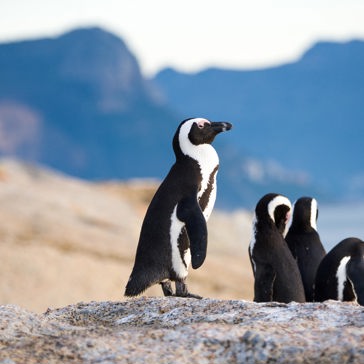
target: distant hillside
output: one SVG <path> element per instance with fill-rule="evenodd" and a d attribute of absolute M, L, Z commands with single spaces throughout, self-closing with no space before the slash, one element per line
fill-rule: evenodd
<path fill-rule="evenodd" d="M 335 43 L 325 42 L 316 44 L 310 49 L 296 62 L 277 67 L 253 71 L 210 69 L 194 74 L 185 74 L 169 69 L 162 70 L 153 80 L 161 89 L 169 106 L 187 114 L 206 115 L 214 119 L 228 120 L 234 123 L 234 130 L 229 141 L 240 153 L 247 151 L 260 160 L 277 161 L 286 170 L 306 176 L 314 185 L 319 186 L 332 197 L 345 199 L 364 198 L 364 166 L 361 159 L 364 154 L 364 144 L 362 140 L 364 133 L 364 110 L 363 106 L 364 92 L 364 41 L 352 41 L 345 43 Z"/>
<path fill-rule="evenodd" d="M 185 118 L 198 116 L 230 121 L 235 125 L 232 131 L 213 142 L 221 159 L 218 186 L 217 207 L 228 208 L 253 207 L 262 194 L 273 191 L 286 194 L 293 200 L 302 195 L 315 195 L 321 202 L 337 198 L 364 197 L 363 179 L 364 174 L 360 161 L 364 148 L 361 142 L 364 112 L 361 105 L 364 83 L 360 66 L 363 60 L 363 43 L 358 41 L 346 44 L 320 43 L 307 52 L 301 60 L 293 64 L 259 71 L 232 71 L 213 69 L 192 75 L 178 73 L 172 70 L 164 70 L 153 80 L 147 80 L 141 73 L 137 60 L 120 38 L 99 28 L 76 29 L 55 38 L 0 44 L 0 156 L 8 156 L 43 164 L 72 175 L 93 180 L 144 178 L 163 179 L 174 160 L 171 141 L 177 125 Z"/>
<path fill-rule="evenodd" d="M 121 39 L 99 28 L 89 28 L 72 31 L 54 39 L 44 39 L 4 44 L 0 45 L 0 151 L 2 155 L 10 155 L 43 163 L 71 174 L 88 178 L 123 178 L 149 176 L 159 177 L 166 169 L 165 149 L 170 148 L 170 141 L 166 138 L 160 138 L 160 132 L 170 134 L 174 131 L 176 117 L 164 107 L 160 106 L 158 93 L 151 83 L 142 77 L 137 61 Z M 152 150 L 156 159 L 162 159 L 162 163 L 146 163 L 146 156 Z"/>

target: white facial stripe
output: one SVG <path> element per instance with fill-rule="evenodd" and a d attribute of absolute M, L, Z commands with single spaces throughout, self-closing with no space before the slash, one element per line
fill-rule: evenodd
<path fill-rule="evenodd" d="M 283 236 L 284 234 L 284 238 L 285 237 L 289 230 L 293 222 L 293 212 L 291 213 L 289 213 L 289 217 L 287 222 L 285 230 Z M 293 209 L 294 211 L 294 207 L 297 201 L 295 201 L 293 205 Z"/>
<path fill-rule="evenodd" d="M 177 218 L 177 206 L 176 204 L 171 217 L 170 235 L 170 239 L 172 255 L 172 265 L 175 272 L 179 278 L 185 278 L 188 274 L 188 269 L 191 259 L 191 257 L 189 249 L 185 252 L 184 256 L 187 267 L 185 265 L 181 257 L 180 252 L 178 246 L 178 239 L 180 235 L 181 231 L 185 224 Z"/>
<path fill-rule="evenodd" d="M 193 124 L 195 123 L 199 126 L 203 126 L 206 124 L 211 124 L 209 120 L 202 118 L 195 118 L 193 119 L 187 120 L 181 127 L 179 135 L 179 141 L 182 149 L 181 141 L 185 140 L 187 138 L 188 140 L 188 135 Z"/>
<path fill-rule="evenodd" d="M 189 156 L 198 161 L 200 156 L 203 152 L 204 149 L 210 150 L 211 149 L 216 152 L 213 147 L 209 144 L 204 144 L 196 145 L 192 144 L 188 136 L 192 126 L 195 122 L 196 124 L 203 125 L 207 123 L 211 123 L 208 120 L 200 118 L 194 118 L 196 119 L 191 119 L 187 121 L 181 126 L 179 134 L 179 142 L 181 150 L 184 154 Z"/>
<path fill-rule="evenodd" d="M 291 205 L 290 201 L 286 197 L 279 195 L 278 194 L 268 205 L 268 213 L 270 217 L 273 221 L 275 224 L 274 212 L 276 208 L 280 205 L 285 205 L 289 207 L 289 209 L 291 209 Z"/>
<path fill-rule="evenodd" d="M 346 270 L 346 266 L 349 260 L 350 260 L 350 256 L 345 256 L 347 257 L 342 258 L 338 267 L 336 275 L 337 279 L 337 288 L 338 300 L 342 301 L 343 300 L 344 290 L 344 284 L 347 279 Z"/>
<path fill-rule="evenodd" d="M 317 231 L 317 203 L 316 199 L 312 199 L 311 204 L 310 221 L 310 223 L 311 227 Z"/>

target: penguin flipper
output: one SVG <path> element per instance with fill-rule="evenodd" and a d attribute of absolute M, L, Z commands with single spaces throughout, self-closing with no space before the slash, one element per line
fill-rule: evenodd
<path fill-rule="evenodd" d="M 266 264 L 257 264 L 255 273 L 254 290 L 254 302 L 269 302 L 273 301 L 273 286 L 276 275 L 273 269 L 270 265 Z"/>
<path fill-rule="evenodd" d="M 178 219 L 185 223 L 185 227 L 190 241 L 191 259 L 191 264 L 193 269 L 199 268 L 203 263 L 206 257 L 207 245 L 207 227 L 205 218 L 199 205 L 195 193 L 191 196 L 183 199 L 178 203 L 177 211 L 177 215 Z"/>

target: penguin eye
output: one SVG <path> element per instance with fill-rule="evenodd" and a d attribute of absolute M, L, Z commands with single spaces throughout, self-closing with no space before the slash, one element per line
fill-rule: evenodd
<path fill-rule="evenodd" d="M 197 125 L 199 129 L 203 129 L 205 124 L 203 123 L 197 123 Z"/>

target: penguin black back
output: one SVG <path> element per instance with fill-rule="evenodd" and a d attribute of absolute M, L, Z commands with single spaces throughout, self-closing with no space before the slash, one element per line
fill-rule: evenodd
<path fill-rule="evenodd" d="M 356 300 L 360 305 L 364 305 L 364 242 L 357 238 L 352 237 L 343 240 L 334 247 L 323 259 L 318 268 L 315 283 L 315 300 L 319 302 L 330 299 L 345 301 L 351 301 Z"/>
<path fill-rule="evenodd" d="M 292 301 L 305 302 L 304 290 L 297 264 L 292 255 L 284 239 L 287 221 L 290 213 L 291 205 L 287 197 L 275 193 L 271 193 L 262 197 L 256 205 L 255 214 L 253 222 L 253 233 L 252 240 L 249 247 L 249 254 L 252 265 L 255 280 L 254 283 L 254 301 L 259 302 L 275 301 L 288 303 Z"/>
<path fill-rule="evenodd" d="M 326 252 L 321 242 L 320 237 L 317 231 L 317 221 L 318 213 L 317 202 L 314 198 L 308 197 L 301 197 L 296 201 L 294 205 L 291 224 L 285 239 L 289 247 L 294 258 L 296 259 L 301 276 L 305 291 L 306 301 L 313 302 L 314 298 L 314 286 L 317 269 Z"/>
<path fill-rule="evenodd" d="M 173 139 L 173 147 L 176 158 L 175 162 L 154 196 L 147 210 L 141 229 L 134 266 L 125 290 L 125 296 L 136 296 L 152 285 L 158 283 L 162 285 L 163 293 L 168 296 L 173 294 L 170 281 L 176 281 L 176 295 L 187 297 L 197 297 L 188 292 L 185 281 L 190 263 L 194 269 L 199 268 L 205 260 L 207 247 L 207 230 L 206 221 L 209 217 L 214 205 L 216 194 L 216 176 L 219 165 L 218 155 L 211 144 L 217 134 L 230 129 L 232 124 L 224 122 L 213 122 L 200 118 L 184 120 L 178 127 Z"/>

